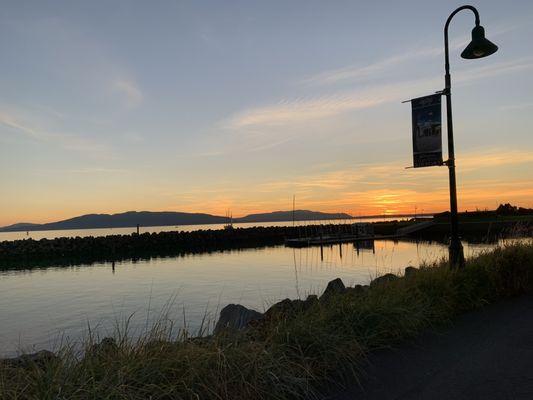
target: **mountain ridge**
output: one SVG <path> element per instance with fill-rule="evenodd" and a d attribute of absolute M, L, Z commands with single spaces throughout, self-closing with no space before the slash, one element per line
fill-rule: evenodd
<path fill-rule="evenodd" d="M 227 217 L 218 216 L 205 213 L 192 213 L 168 211 L 157 212 L 145 211 L 127 211 L 122 213 L 108 214 L 87 214 L 45 224 L 21 223 L 0 227 L 0 232 L 55 230 L 83 229 L 118 228 L 134 227 L 138 224 L 142 226 L 200 225 L 205 224 L 219 224 L 229 222 Z M 293 219 L 293 211 L 273 211 L 275 212 L 250 214 L 239 218 L 233 218 L 233 223 L 248 222 L 272 222 L 289 221 Z M 347 213 L 328 213 L 306 210 L 294 210 L 294 220 L 345 219 L 354 218 Z"/>

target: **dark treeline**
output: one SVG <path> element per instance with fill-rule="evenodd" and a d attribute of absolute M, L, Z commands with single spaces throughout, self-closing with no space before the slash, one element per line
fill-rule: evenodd
<path fill-rule="evenodd" d="M 460 235 L 462 239 L 470 243 L 484 244 L 491 243 L 496 243 L 499 239 L 510 238 L 524 238 L 533 237 L 533 218 L 521 220 L 485 221 L 476 221 L 470 222 L 460 218 Z M 437 222 L 436 224 L 421 231 L 413 233 L 409 235 L 413 240 L 428 241 L 432 241 L 447 244 L 449 239 L 450 227 L 448 222 Z"/>
<path fill-rule="evenodd" d="M 29 239 L 0 242 L 0 269 L 24 269 L 52 265 L 63 266 L 104 261 L 116 261 L 128 259 L 157 257 L 259 247 L 283 244 L 285 239 L 323 234 L 349 233 L 351 224 L 344 225 L 318 225 L 287 227 L 266 227 L 238 228 L 227 230 L 202 230 L 187 232 L 166 232 L 123 235 L 114 235 L 102 237 L 84 237 L 45 239 L 37 240 Z M 375 224 L 375 234 L 394 234 L 399 227 L 405 226 L 408 222 L 395 221 Z"/>
<path fill-rule="evenodd" d="M 509 202 L 504 204 L 500 204 L 495 210 L 481 210 L 460 212 L 458 216 L 464 220 L 480 218 L 489 218 L 508 217 L 513 216 L 517 217 L 522 216 L 533 216 L 533 209 L 517 206 L 511 205 Z M 436 220 L 440 220 L 449 218 L 450 213 L 447 211 L 441 213 L 435 214 L 434 217 Z"/>

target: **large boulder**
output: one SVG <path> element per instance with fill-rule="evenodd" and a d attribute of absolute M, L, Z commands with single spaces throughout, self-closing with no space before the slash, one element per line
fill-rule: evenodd
<path fill-rule="evenodd" d="M 36 366 L 39 368 L 43 368 L 49 363 L 54 361 L 58 358 L 52 351 L 42 350 L 35 353 L 28 354 L 24 354 L 18 357 L 5 359 L 0 359 L 0 364 L 3 364 L 9 367 L 20 368 L 27 368 L 32 366 Z"/>
<path fill-rule="evenodd" d="M 346 288 L 343 282 L 340 278 L 337 278 L 329 282 L 324 292 L 320 298 L 320 300 L 326 300 L 336 295 L 342 294 L 346 292 Z"/>
<path fill-rule="evenodd" d="M 285 299 L 271 306 L 265 313 L 265 319 L 269 320 L 283 318 L 291 317 L 298 313 L 303 312 L 310 308 L 314 304 L 318 301 L 318 297 L 315 295 L 309 295 L 306 300 L 301 300 L 299 299 L 295 300 Z"/>
<path fill-rule="evenodd" d="M 221 310 L 219 319 L 214 330 L 214 335 L 226 330 L 241 330 L 248 326 L 251 321 L 259 320 L 263 318 L 263 314 L 238 304 L 229 304 Z"/>
<path fill-rule="evenodd" d="M 410 266 L 409 266 L 405 268 L 404 272 L 404 276 L 407 278 L 411 277 L 417 273 L 418 271 L 418 269 L 414 267 Z"/>
<path fill-rule="evenodd" d="M 357 295 L 361 295 L 365 293 L 368 289 L 368 285 L 362 285 L 358 284 L 353 287 L 346 287 L 346 291 L 344 291 L 348 294 Z"/>
<path fill-rule="evenodd" d="M 373 286 L 386 284 L 397 280 L 399 277 L 391 273 L 388 273 L 384 275 L 376 278 L 370 283 L 371 288 Z"/>

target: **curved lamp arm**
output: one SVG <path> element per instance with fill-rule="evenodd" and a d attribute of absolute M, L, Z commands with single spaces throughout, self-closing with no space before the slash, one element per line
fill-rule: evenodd
<path fill-rule="evenodd" d="M 466 9 L 470 10 L 474 13 L 476 26 L 480 26 L 480 21 L 479 14 L 476 8 L 470 5 L 465 5 L 458 8 L 451 13 L 447 20 L 445 24 L 444 30 L 445 52 L 445 74 L 446 72 L 445 81 L 445 89 L 447 92 L 450 90 L 451 84 L 449 70 L 450 69 L 449 64 L 449 54 L 448 35 L 448 31 L 449 25 L 454 16 L 459 12 Z"/>

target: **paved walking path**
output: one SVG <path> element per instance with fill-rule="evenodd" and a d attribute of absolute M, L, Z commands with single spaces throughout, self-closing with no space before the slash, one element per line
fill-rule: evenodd
<path fill-rule="evenodd" d="M 362 383 L 362 388 L 357 385 L 331 398 L 331 400 L 372 399 L 399 399 L 404 400 L 417 399 L 444 400 L 463 399 L 476 400 L 533 399 L 533 295 L 504 301 L 464 315 L 458 318 L 452 326 L 437 334 L 426 334 L 414 342 L 392 350 L 382 351 L 369 357 Z"/>

